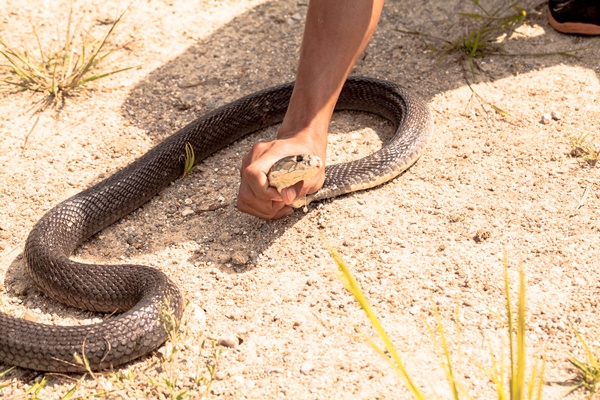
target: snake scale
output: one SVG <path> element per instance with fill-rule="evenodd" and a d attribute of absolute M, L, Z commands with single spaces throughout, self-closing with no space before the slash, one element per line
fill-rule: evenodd
<path fill-rule="evenodd" d="M 182 174 L 186 144 L 193 146 L 196 163 L 245 135 L 281 121 L 285 113 L 293 87 L 293 82 L 251 94 L 200 117 L 160 143 L 138 159 L 106 179 L 55 206 L 38 221 L 27 238 L 24 251 L 27 271 L 37 286 L 52 299 L 77 308 L 116 314 L 99 323 L 81 326 L 59 326 L 40 324 L 0 313 L 0 360 L 7 364 L 43 371 L 80 372 L 86 368 L 73 354 L 85 355 L 92 370 L 103 370 L 131 361 L 159 347 L 168 337 L 164 317 L 166 310 L 177 320 L 181 316 L 183 305 L 182 297 L 176 285 L 161 271 L 147 266 L 84 264 L 70 260 L 70 256 L 83 241 L 141 206 Z M 377 114 L 391 121 L 395 126 L 396 132 L 391 140 L 378 151 L 362 159 L 348 163 L 326 166 L 326 183 L 309 201 L 332 197 L 353 191 L 373 187 L 398 175 L 415 162 L 422 153 L 433 130 L 433 120 L 426 104 L 411 92 L 390 82 L 362 77 L 350 77 L 344 86 L 335 109 L 366 111 Z"/>

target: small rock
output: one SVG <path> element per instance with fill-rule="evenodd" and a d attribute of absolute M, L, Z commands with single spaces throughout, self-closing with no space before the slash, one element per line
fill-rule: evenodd
<path fill-rule="evenodd" d="M 309 383 L 310 388 L 319 389 L 327 388 L 326 387 L 328 382 L 327 381 L 325 377 L 321 376 L 316 376 L 311 379 L 310 384 Z"/>
<path fill-rule="evenodd" d="M 193 203 L 191 199 L 190 198 L 186 198 L 184 201 L 184 204 L 187 205 L 191 205 Z"/>
<path fill-rule="evenodd" d="M 193 209 L 189 207 L 185 207 L 181 212 L 181 214 L 184 218 L 185 217 L 189 215 L 194 214 L 194 213 Z"/>
<path fill-rule="evenodd" d="M 283 368 L 275 366 L 268 366 L 264 368 L 264 369 L 267 374 L 281 374 L 285 372 Z"/>
<path fill-rule="evenodd" d="M 385 253 L 380 253 L 379 256 L 380 260 L 385 263 L 387 263 L 389 260 L 389 255 Z"/>
<path fill-rule="evenodd" d="M 349 135 L 349 139 L 352 141 L 356 141 L 361 139 L 363 138 L 363 134 L 359 131 L 355 131 Z"/>
<path fill-rule="evenodd" d="M 223 380 L 227 378 L 229 374 L 228 371 L 221 370 L 217 370 L 217 371 L 215 374 L 215 379 L 218 380 Z"/>
<path fill-rule="evenodd" d="M 174 349 L 172 342 L 166 342 L 164 346 L 161 347 L 158 351 L 159 354 L 161 354 L 162 358 L 166 360 L 167 360 L 171 359 L 173 355 Z"/>
<path fill-rule="evenodd" d="M 222 243 L 226 243 L 226 242 L 230 241 L 232 236 L 227 232 L 223 232 L 218 238 Z"/>
<path fill-rule="evenodd" d="M 232 256 L 231 260 L 233 264 L 238 265 L 244 265 L 248 263 L 248 256 L 243 253 L 244 252 L 238 251 L 232 255 Z"/>
<path fill-rule="evenodd" d="M 176 108 L 180 110 L 187 110 L 193 107 L 195 102 L 196 96 L 192 93 L 185 93 L 179 96 L 179 101 L 175 105 Z"/>
<path fill-rule="evenodd" d="M 203 326 L 206 324 L 206 314 L 204 310 L 199 306 L 193 303 L 188 306 L 191 308 L 191 314 L 193 322 L 198 325 Z"/>
<path fill-rule="evenodd" d="M 314 364 L 310 361 L 305 361 L 301 366 L 300 371 L 302 374 L 307 375 L 312 371 L 314 370 Z"/>
<path fill-rule="evenodd" d="M 227 254 L 220 254 L 218 257 L 218 259 L 219 263 L 224 264 L 230 262 L 232 258 L 231 255 Z"/>
<path fill-rule="evenodd" d="M 562 115 L 557 111 L 552 111 L 551 115 L 552 119 L 557 120 L 557 121 L 562 119 Z"/>
<path fill-rule="evenodd" d="M 473 239 L 478 243 L 482 242 L 485 240 L 489 239 L 491 236 L 491 232 L 488 231 L 484 229 L 480 229 L 482 230 L 478 230 Z"/>
<path fill-rule="evenodd" d="M 541 118 L 541 121 L 539 121 L 543 124 L 546 124 L 550 123 L 552 119 L 552 115 L 547 113 L 544 113 Z"/>
<path fill-rule="evenodd" d="M 21 280 L 19 279 L 14 281 L 12 285 L 12 289 L 16 295 L 21 296 L 25 296 L 29 293 L 30 287 L 27 280 Z"/>
<path fill-rule="evenodd" d="M 409 309 L 410 314 L 415 315 L 421 310 L 422 306 L 420 305 L 415 305 Z"/>
<path fill-rule="evenodd" d="M 298 13 L 296 13 L 291 16 L 291 17 L 293 20 L 300 21 L 302 20 L 302 16 Z"/>
<path fill-rule="evenodd" d="M 225 333 L 219 337 L 217 341 L 217 345 L 232 348 L 236 347 L 239 343 L 239 342 L 238 338 L 234 335 L 230 333 Z"/>
<path fill-rule="evenodd" d="M 34 313 L 34 312 L 30 310 L 26 310 L 24 314 L 23 315 L 23 319 L 28 320 L 26 321 L 36 322 L 39 320 L 39 316 Z"/>

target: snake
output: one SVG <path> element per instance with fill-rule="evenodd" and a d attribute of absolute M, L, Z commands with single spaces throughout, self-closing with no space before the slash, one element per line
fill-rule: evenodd
<path fill-rule="evenodd" d="M 44 324 L 0 313 L 0 362 L 38 371 L 75 372 L 110 369 L 148 354 L 160 347 L 168 338 L 172 328 L 181 318 L 184 306 L 183 297 L 176 284 L 157 268 L 131 264 L 122 265 L 88 264 L 74 261 L 70 258 L 79 245 L 101 230 L 114 223 L 145 203 L 183 174 L 187 146 L 192 146 L 195 164 L 246 135 L 282 121 L 295 83 L 291 82 L 250 94 L 199 117 L 159 143 L 139 158 L 102 181 L 59 203 L 42 216 L 29 233 L 24 248 L 25 268 L 32 281 L 50 298 L 69 306 L 91 311 L 112 314 L 100 322 L 77 326 L 68 326 Z M 422 154 L 433 131 L 433 119 L 426 103 L 409 89 L 391 82 L 367 77 L 348 77 L 338 98 L 336 109 L 374 113 L 390 121 L 395 129 L 392 138 L 377 151 L 361 159 L 325 167 L 326 180 L 322 188 L 302 201 L 303 205 L 308 203 L 374 187 L 399 175 L 413 164 Z M 296 163 L 306 157 L 296 157 Z"/>

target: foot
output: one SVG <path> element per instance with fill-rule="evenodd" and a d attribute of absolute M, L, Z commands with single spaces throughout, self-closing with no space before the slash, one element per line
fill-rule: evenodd
<path fill-rule="evenodd" d="M 562 33 L 570 34 L 589 35 L 600 35 L 600 1 L 596 0 L 549 0 L 548 18 L 551 26 L 556 30 Z"/>

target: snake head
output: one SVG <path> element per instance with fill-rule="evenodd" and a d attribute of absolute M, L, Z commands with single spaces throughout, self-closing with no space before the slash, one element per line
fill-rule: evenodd
<path fill-rule="evenodd" d="M 292 186 L 298 182 L 312 177 L 317 174 L 322 166 L 322 160 L 318 156 L 307 154 L 299 154 L 285 157 L 274 163 L 267 175 L 270 185 L 276 188 L 280 194 L 284 188 Z"/>

